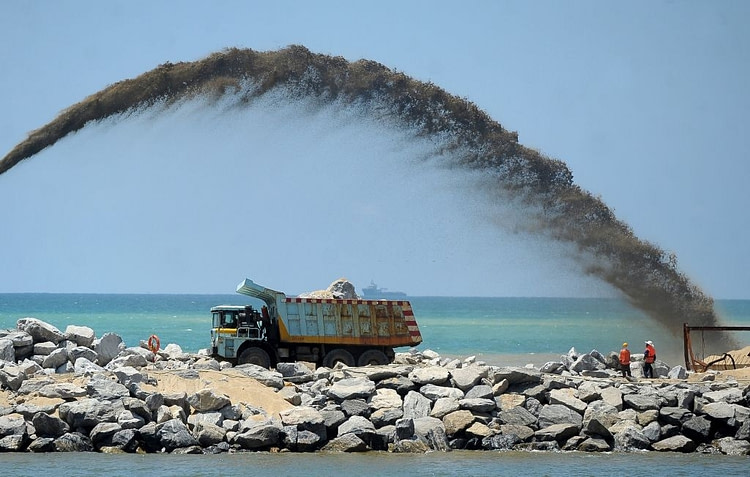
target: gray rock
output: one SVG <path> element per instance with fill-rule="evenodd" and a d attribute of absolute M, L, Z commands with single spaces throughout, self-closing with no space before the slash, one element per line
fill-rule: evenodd
<path fill-rule="evenodd" d="M 444 398 L 440 398 L 435 401 L 430 412 L 430 417 L 435 417 L 440 419 L 450 412 L 458 411 L 460 407 L 458 399 L 447 397 Z"/>
<path fill-rule="evenodd" d="M 368 417 L 370 413 L 370 407 L 365 399 L 348 399 L 341 402 L 341 410 L 348 416 L 355 416 L 353 415 Z"/>
<path fill-rule="evenodd" d="M 447 382 L 450 378 L 450 374 L 448 370 L 442 367 L 436 366 L 431 366 L 429 367 L 424 367 L 416 368 L 408 374 L 408 379 L 420 386 L 422 385 L 429 384 L 440 385 Z"/>
<path fill-rule="evenodd" d="M 95 448 L 99 448 L 108 446 L 112 446 L 112 437 L 118 432 L 122 430 L 121 426 L 117 423 L 103 422 L 98 424 L 90 431 L 89 436 L 90 439 Z"/>
<path fill-rule="evenodd" d="M 467 398 L 459 400 L 459 405 L 461 409 L 463 409 L 479 413 L 490 413 L 496 409 L 496 404 L 493 399 L 479 398 Z"/>
<path fill-rule="evenodd" d="M 498 383 L 504 379 L 508 381 L 509 385 L 513 385 L 527 383 L 542 383 L 542 376 L 540 372 L 534 369 L 515 367 L 504 367 L 502 368 L 492 368 L 488 375 L 492 381 L 493 384 Z"/>
<path fill-rule="evenodd" d="M 534 434 L 535 439 L 539 441 L 557 441 L 558 443 L 566 441 L 571 437 L 577 435 L 580 430 L 580 426 L 570 423 L 559 423 L 546 426 L 536 431 Z"/>
<path fill-rule="evenodd" d="M 15 365 L 5 365 L 0 370 L 0 384 L 12 391 L 18 391 L 27 377 L 20 367 Z"/>
<path fill-rule="evenodd" d="M 16 361 L 15 348 L 12 340 L 5 338 L 0 338 L 0 361 L 5 361 L 11 363 L 15 363 Z"/>
<path fill-rule="evenodd" d="M 119 354 L 121 350 L 125 348 L 122 338 L 118 335 L 113 333 L 106 333 L 99 339 L 94 341 L 92 345 L 94 350 L 98 356 L 98 364 L 102 366 L 106 365 Z"/>
<path fill-rule="evenodd" d="M 615 449 L 628 452 L 635 450 L 640 450 L 649 449 L 651 442 L 640 430 L 633 426 L 627 426 L 614 435 Z"/>
<path fill-rule="evenodd" d="M 695 416 L 682 423 L 682 432 L 686 438 L 687 437 L 697 442 L 707 442 L 710 440 L 711 432 L 711 421 L 704 416 Z"/>
<path fill-rule="evenodd" d="M 86 398 L 75 401 L 61 404 L 58 410 L 61 419 L 68 423 L 72 429 L 81 428 L 91 429 L 101 422 L 116 422 L 118 413 L 123 409 L 121 402 L 102 401 L 92 398 Z"/>
<path fill-rule="evenodd" d="M 582 442 L 577 446 L 577 451 L 590 452 L 609 452 L 612 448 L 608 442 L 605 439 L 593 437 L 589 437 Z"/>
<path fill-rule="evenodd" d="M 687 372 L 685 368 L 681 365 L 677 365 L 669 370 L 667 377 L 669 379 L 676 379 L 683 380 L 687 379 Z"/>
<path fill-rule="evenodd" d="M 46 453 L 55 452 L 56 450 L 54 440 L 56 439 L 49 437 L 37 437 L 28 445 L 27 450 L 31 452 L 38 453 Z"/>
<path fill-rule="evenodd" d="M 123 410 L 118 414 L 116 423 L 123 429 L 137 429 L 142 427 L 146 423 L 146 419 L 130 410 Z"/>
<path fill-rule="evenodd" d="M 594 357 L 589 354 L 583 354 L 577 358 L 569 369 L 572 372 L 581 373 L 585 371 L 591 371 L 602 370 L 606 367 L 603 362 L 600 361 Z"/>
<path fill-rule="evenodd" d="M 11 435 L 21 435 L 27 433 L 25 419 L 20 415 L 10 414 L 12 415 L 0 416 L 0 437 L 3 437 Z"/>
<path fill-rule="evenodd" d="M 75 432 L 67 433 L 58 438 L 54 442 L 56 451 L 61 452 L 92 452 L 95 450 L 89 438 L 82 434 Z"/>
<path fill-rule="evenodd" d="M 445 430 L 445 432 L 448 436 L 452 436 L 465 430 L 474 423 L 475 419 L 474 415 L 469 410 L 458 410 L 447 415 L 442 419 Z"/>
<path fill-rule="evenodd" d="M 32 423 L 35 429 L 37 436 L 42 437 L 56 438 L 61 436 L 70 431 L 69 425 L 59 418 L 54 416 L 49 415 L 43 412 L 37 412 L 32 419 Z"/>
<path fill-rule="evenodd" d="M 417 419 L 426 417 L 430 415 L 430 400 L 421 394 L 415 391 L 411 391 L 404 397 L 403 411 L 404 417 L 407 418 Z"/>
<path fill-rule="evenodd" d="M 100 366 L 99 366 L 92 361 L 85 357 L 78 357 L 74 362 L 74 374 L 79 375 L 91 376 L 95 374 L 102 373 L 106 370 Z"/>
<path fill-rule="evenodd" d="M 553 389 L 549 394 L 548 400 L 550 404 L 560 404 L 570 408 L 580 414 L 584 413 L 587 407 L 586 403 L 576 397 L 576 390 L 568 388 L 569 389 Z"/>
<path fill-rule="evenodd" d="M 194 433 L 199 445 L 205 448 L 211 446 L 216 445 L 224 441 L 227 431 L 222 427 L 206 422 L 199 422 L 195 424 Z"/>
<path fill-rule="evenodd" d="M 464 397 L 467 399 L 472 399 L 476 398 L 485 399 L 493 399 L 494 395 L 493 388 L 488 385 L 482 384 L 473 387 L 468 391 Z"/>
<path fill-rule="evenodd" d="M 419 391 L 420 393 L 432 401 L 434 401 L 440 398 L 451 397 L 457 399 L 461 399 L 465 397 L 465 393 L 459 389 L 447 386 L 440 386 L 432 384 L 426 384 L 421 387 Z"/>
<path fill-rule="evenodd" d="M 412 439 L 415 433 L 414 420 L 409 418 L 398 419 L 395 423 L 394 438 L 395 441 L 398 441 L 406 439 Z"/>
<path fill-rule="evenodd" d="M 190 432 L 184 423 L 179 419 L 172 419 L 157 426 L 157 436 L 161 444 L 166 450 L 170 452 L 178 448 L 183 448 L 198 445 L 198 441 Z"/>
<path fill-rule="evenodd" d="M 652 448 L 657 451 L 678 452 L 688 453 L 694 451 L 697 445 L 693 440 L 681 435 L 677 435 L 651 444 Z"/>
<path fill-rule="evenodd" d="M 379 429 L 385 426 L 394 424 L 403 417 L 403 410 L 400 408 L 383 408 L 375 410 L 369 417 L 370 421 Z"/>
<path fill-rule="evenodd" d="M 68 361 L 68 353 L 67 349 L 63 348 L 57 348 L 44 358 L 42 365 L 43 368 L 50 368 L 55 369 L 59 367 Z"/>
<path fill-rule="evenodd" d="M 527 426 L 512 424 L 502 424 L 500 427 L 502 435 L 513 435 L 517 436 L 520 441 L 526 441 L 530 439 L 534 434 L 534 430 Z"/>
<path fill-rule="evenodd" d="M 733 404 L 736 403 L 740 403 L 744 398 L 740 389 L 736 388 L 730 388 L 704 393 L 702 397 L 710 403 L 715 403 L 720 402 Z"/>
<path fill-rule="evenodd" d="M 623 398 L 624 403 L 629 407 L 638 411 L 655 410 L 659 410 L 659 403 L 656 396 L 636 394 L 625 394 Z"/>
<path fill-rule="evenodd" d="M 576 426 L 580 429 L 583 419 L 581 415 L 566 406 L 558 404 L 552 404 L 543 406 L 538 419 L 538 424 L 541 429 L 556 424 L 572 424 Z"/>
<path fill-rule="evenodd" d="M 29 436 L 26 434 L 20 435 L 11 435 L 1 438 L 0 439 L 0 452 L 19 452 L 23 450 L 29 440 Z"/>
<path fill-rule="evenodd" d="M 198 412 L 202 412 L 217 411 L 232 404 L 230 400 L 226 395 L 215 393 L 211 388 L 205 388 L 188 396 L 187 401 L 190 406 Z"/>
<path fill-rule="evenodd" d="M 325 452 L 365 452 L 369 449 L 366 443 L 356 435 L 351 433 L 348 433 L 331 440 L 320 449 Z"/>
<path fill-rule="evenodd" d="M 35 343 L 39 343 L 49 341 L 56 344 L 60 342 L 64 339 L 64 334 L 57 328 L 50 324 L 37 319 L 28 317 L 17 320 L 17 329 L 30 335 Z"/>
<path fill-rule="evenodd" d="M 95 374 L 88 382 L 86 388 L 89 395 L 93 398 L 98 398 L 104 400 L 113 400 L 124 397 L 128 397 L 130 394 L 128 389 L 121 384 L 112 380 L 101 374 Z"/>
<path fill-rule="evenodd" d="M 62 383 L 47 384 L 41 387 L 38 391 L 40 396 L 50 398 L 59 398 L 67 400 L 79 398 L 83 397 L 87 395 L 87 391 L 84 389 L 71 383 L 62 382 Z"/>
<path fill-rule="evenodd" d="M 537 417 L 535 416 L 522 406 L 517 406 L 510 409 L 500 411 L 497 416 L 503 424 L 519 425 L 524 426 L 531 426 L 537 422 Z"/>
<path fill-rule="evenodd" d="M 663 422 L 679 426 L 684 425 L 682 424 L 694 416 L 692 413 L 686 409 L 679 407 L 662 407 L 659 411 L 659 420 Z"/>
<path fill-rule="evenodd" d="M 362 398 L 367 399 L 375 393 L 375 386 L 374 382 L 367 378 L 363 377 L 359 377 L 355 378 L 349 378 L 343 379 L 333 384 L 328 390 L 328 396 L 334 399 L 341 401 L 354 398 Z"/>
<path fill-rule="evenodd" d="M 85 358 L 91 362 L 95 362 L 98 358 L 96 352 L 91 349 L 87 347 L 81 346 L 77 346 L 68 350 L 68 356 L 70 361 L 75 364 L 78 358 Z"/>
<path fill-rule="evenodd" d="M 474 366 L 469 366 L 471 367 L 455 369 L 450 372 L 451 376 L 451 381 L 454 386 L 464 392 L 466 392 L 478 384 L 483 377 L 487 376 L 487 370 Z"/>
<path fill-rule="evenodd" d="M 401 408 L 403 405 L 403 400 L 396 390 L 384 388 L 386 389 L 377 389 L 375 394 L 369 398 L 369 405 L 371 409 L 376 410 L 386 408 Z"/>
<path fill-rule="evenodd" d="M 88 327 L 82 326 L 68 325 L 64 334 L 65 339 L 72 341 L 79 346 L 90 348 L 94 342 L 95 336 L 94 330 Z"/>
<path fill-rule="evenodd" d="M 737 440 L 731 437 L 723 437 L 725 438 L 718 439 L 717 443 L 722 453 L 729 455 L 743 456 L 744 455 L 750 455 L 750 442 L 743 440 Z"/>
<path fill-rule="evenodd" d="M 650 442 L 655 442 L 661 439 L 662 435 L 662 431 L 661 427 L 657 421 L 654 421 L 643 427 L 642 431 L 643 435 L 647 437 Z"/>
<path fill-rule="evenodd" d="M 375 431 L 374 425 L 367 419 L 360 416 L 352 416 L 338 427 L 338 437 L 348 433 L 352 433 L 358 435 Z"/>
<path fill-rule="evenodd" d="M 713 421 L 726 422 L 733 418 L 735 414 L 735 410 L 733 406 L 725 402 L 714 402 L 705 405 L 700 408 L 700 411 L 696 410 L 696 413 L 700 412 L 706 415 L 709 419 Z"/>

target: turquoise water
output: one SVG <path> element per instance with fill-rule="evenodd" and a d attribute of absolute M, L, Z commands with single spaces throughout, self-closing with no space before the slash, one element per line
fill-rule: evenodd
<path fill-rule="evenodd" d="M 655 340 L 661 358 L 673 365 L 683 362 L 682 336 L 672 335 L 651 319 L 620 300 L 607 298 L 479 298 L 454 297 L 410 297 L 424 340 L 419 349 L 432 349 L 444 356 L 464 357 L 473 355 L 492 364 L 534 364 L 538 366 L 565 353 L 573 346 L 581 353 L 595 349 L 605 353 L 619 348 L 624 340 L 634 344 L 630 348 L 637 351 L 645 340 Z M 128 346 L 135 346 L 153 334 L 159 335 L 162 346 L 177 342 L 185 351 L 194 352 L 209 346 L 210 308 L 215 305 L 253 303 L 252 299 L 238 295 L 155 295 L 55 294 L 0 294 L 0 328 L 15 328 L 18 318 L 30 316 L 44 320 L 63 330 L 70 324 L 92 327 L 99 337 L 106 332 L 114 332 L 121 336 Z M 718 300 L 717 309 L 729 325 L 750 325 L 750 300 Z M 750 333 L 736 335 L 745 345 L 750 340 Z"/>

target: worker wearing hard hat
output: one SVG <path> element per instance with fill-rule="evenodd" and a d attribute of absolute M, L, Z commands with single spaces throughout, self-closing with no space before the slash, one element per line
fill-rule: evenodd
<path fill-rule="evenodd" d="M 623 344 L 619 354 L 619 362 L 623 377 L 632 377 L 630 367 L 631 357 L 627 342 L 623 343 Z"/>
<path fill-rule="evenodd" d="M 644 376 L 648 378 L 653 378 L 654 376 L 653 368 L 652 366 L 655 361 L 656 357 L 656 351 L 653 342 L 649 340 L 650 341 L 645 341 L 646 347 L 644 354 L 644 369 L 643 367 Z"/>

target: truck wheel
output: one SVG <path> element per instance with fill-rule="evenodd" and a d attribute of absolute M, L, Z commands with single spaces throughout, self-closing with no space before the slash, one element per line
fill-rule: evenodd
<path fill-rule="evenodd" d="M 355 365 L 355 361 L 353 355 L 346 350 L 342 349 L 333 349 L 326 354 L 323 360 L 322 365 L 329 368 L 333 368 L 336 364 L 341 363 L 347 366 L 351 367 Z"/>
<path fill-rule="evenodd" d="M 377 365 L 384 365 L 389 363 L 389 360 L 383 351 L 372 349 L 363 352 L 360 356 L 358 360 L 358 366 Z"/>
<path fill-rule="evenodd" d="M 267 352 L 261 348 L 255 347 L 249 347 L 241 352 L 238 358 L 238 364 L 254 364 L 269 369 L 271 364 L 270 358 Z"/>

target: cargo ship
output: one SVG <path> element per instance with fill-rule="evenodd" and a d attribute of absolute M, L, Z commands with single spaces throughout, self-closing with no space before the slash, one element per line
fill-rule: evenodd
<path fill-rule="evenodd" d="M 390 291 L 385 288 L 379 288 L 375 282 L 372 280 L 370 285 L 362 288 L 362 297 L 368 299 L 399 299 L 407 297 L 406 293 L 399 291 Z"/>

